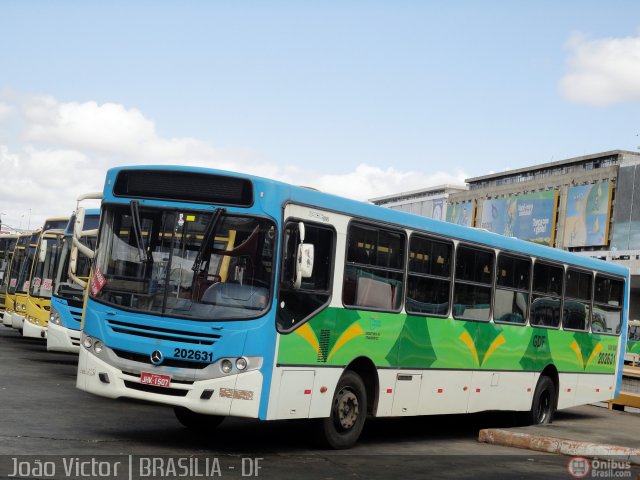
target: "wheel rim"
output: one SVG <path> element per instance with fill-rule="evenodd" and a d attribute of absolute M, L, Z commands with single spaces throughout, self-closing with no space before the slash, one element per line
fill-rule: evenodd
<path fill-rule="evenodd" d="M 536 417 L 537 422 L 535 423 L 541 424 L 545 422 L 549 413 L 551 401 L 549 393 L 546 389 L 541 394 L 538 406 Z"/>
<path fill-rule="evenodd" d="M 342 430 L 350 430 L 356 423 L 359 416 L 359 402 L 357 396 L 349 389 L 345 388 L 339 392 L 336 398 L 335 408 L 337 424 Z"/>

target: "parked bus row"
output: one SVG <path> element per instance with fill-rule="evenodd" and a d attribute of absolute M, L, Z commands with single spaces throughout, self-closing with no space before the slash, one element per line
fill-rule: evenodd
<path fill-rule="evenodd" d="M 47 350 L 78 353 L 80 346 L 80 320 L 84 298 L 84 287 L 89 276 L 91 248 L 95 248 L 95 239 L 99 218 L 99 209 L 85 210 L 79 206 L 70 218 L 48 218 L 42 227 L 30 233 L 3 236 L 3 264 L 0 307 L 4 325 L 15 329 L 26 337 L 47 339 Z M 77 241 L 73 234 L 77 228 Z M 86 198 L 96 198 L 95 193 Z"/>
<path fill-rule="evenodd" d="M 492 410 L 519 411 L 528 423 L 550 423 L 556 409 L 612 399 L 619 393 L 628 332 L 629 271 L 624 267 L 519 240 L 346 199 L 250 175 L 189 167 L 122 167 L 109 170 L 105 179 L 95 250 L 84 301 L 76 387 L 104 397 L 134 399 L 170 405 L 183 425 L 210 432 L 228 415 L 266 420 L 309 419 L 328 447 L 349 448 L 358 440 L 367 416 L 384 417 L 464 413 Z M 63 274 L 72 271 L 61 252 L 49 325 L 50 339 L 66 305 L 79 315 L 82 303 L 80 287 L 71 296 L 63 285 L 83 283 Z M 73 245 L 82 244 L 82 227 L 61 235 Z M 31 240 L 19 238 L 12 257 L 29 248 Z M 85 254 L 87 265 L 93 251 L 92 245 Z M 69 263 L 79 267 L 70 252 Z"/>

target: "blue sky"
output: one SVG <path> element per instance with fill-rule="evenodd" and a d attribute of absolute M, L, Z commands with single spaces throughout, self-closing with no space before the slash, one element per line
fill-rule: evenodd
<path fill-rule="evenodd" d="M 228 1 L 48 2 L 0 1 L 0 166 L 5 174 L 20 179 L 0 186 L 0 209 L 5 223 L 15 223 L 31 207 L 34 221 L 73 209 L 74 190 L 100 188 L 107 167 L 125 163 L 180 163 L 234 169 L 305 184 L 361 199 L 443 183 L 458 183 L 471 176 L 613 149 L 635 150 L 640 144 L 639 106 L 640 96 L 640 2 L 634 1 L 325 1 Z M 24 172 L 35 172 L 42 177 L 25 179 Z"/>

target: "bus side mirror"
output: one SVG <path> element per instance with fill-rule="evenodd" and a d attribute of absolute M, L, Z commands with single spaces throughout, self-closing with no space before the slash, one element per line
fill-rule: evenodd
<path fill-rule="evenodd" d="M 71 275 L 75 276 L 77 270 L 78 258 L 78 249 L 73 243 L 72 246 L 70 250 L 70 257 L 69 262 L 68 271 Z"/>
<path fill-rule="evenodd" d="M 294 288 L 298 290 L 301 286 L 303 278 L 310 278 L 313 272 L 314 254 L 314 245 L 312 244 L 304 243 L 305 233 L 304 222 L 299 222 L 298 226 L 300 243 L 298 243 L 296 260 Z"/>

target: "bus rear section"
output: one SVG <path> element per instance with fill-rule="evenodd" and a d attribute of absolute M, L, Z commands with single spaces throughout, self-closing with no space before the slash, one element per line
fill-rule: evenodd
<path fill-rule="evenodd" d="M 63 243 L 54 283 L 54 290 L 51 300 L 51 309 L 49 318 L 47 338 L 47 351 L 53 351 L 75 353 L 79 352 L 81 334 L 80 330 L 86 285 L 90 272 L 91 258 L 74 247 L 73 240 L 76 215 L 74 214 L 70 220 L 64 235 Z M 81 231 L 78 240 L 91 250 L 95 250 L 95 244 L 99 219 L 99 209 L 89 209 L 84 212 Z"/>

